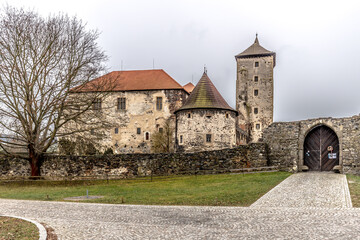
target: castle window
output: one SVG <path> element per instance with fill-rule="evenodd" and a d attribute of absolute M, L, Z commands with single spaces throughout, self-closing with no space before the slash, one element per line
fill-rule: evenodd
<path fill-rule="evenodd" d="M 254 92 L 254 96 L 258 96 L 258 89 L 255 89 Z"/>
<path fill-rule="evenodd" d="M 126 98 L 118 98 L 117 101 L 117 109 L 120 110 L 125 110 L 126 108 Z"/>
<path fill-rule="evenodd" d="M 92 106 L 93 110 L 101 110 L 101 106 L 102 102 L 101 98 L 96 98 L 93 102 Z"/>
<path fill-rule="evenodd" d="M 180 143 L 183 143 L 183 135 L 180 135 Z"/>
<path fill-rule="evenodd" d="M 191 114 L 189 112 L 187 116 L 189 118 L 191 118 Z"/>
<path fill-rule="evenodd" d="M 114 134 L 118 134 L 119 130 L 118 128 L 115 128 L 114 132 L 116 133 Z"/>
<path fill-rule="evenodd" d="M 259 62 L 255 62 L 255 67 L 259 67 Z"/>
<path fill-rule="evenodd" d="M 260 130 L 260 124 L 256 124 L 256 129 L 259 130 Z"/>
<path fill-rule="evenodd" d="M 257 82 L 258 82 L 259 79 L 258 76 L 254 76 L 254 81 Z"/>
<path fill-rule="evenodd" d="M 254 108 L 254 114 L 258 114 L 258 108 Z"/>
<path fill-rule="evenodd" d="M 162 110 L 162 97 L 157 97 L 156 100 L 156 109 L 158 110 Z"/>
<path fill-rule="evenodd" d="M 145 132 L 145 139 L 146 141 L 150 140 L 150 133 L 149 132 Z"/>
<path fill-rule="evenodd" d="M 206 142 L 211 142 L 211 134 L 206 134 Z"/>
<path fill-rule="evenodd" d="M 137 134 L 141 134 L 141 128 L 137 128 Z"/>
<path fill-rule="evenodd" d="M 90 130 L 91 135 L 95 135 L 95 130 L 93 129 Z"/>
<path fill-rule="evenodd" d="M 205 116 L 209 119 L 211 118 L 211 115 L 209 115 Z"/>
<path fill-rule="evenodd" d="M 163 133 L 163 128 L 159 128 L 159 133 Z"/>
<path fill-rule="evenodd" d="M 227 112 L 225 116 L 227 117 L 225 118 L 229 118 L 229 114 Z"/>

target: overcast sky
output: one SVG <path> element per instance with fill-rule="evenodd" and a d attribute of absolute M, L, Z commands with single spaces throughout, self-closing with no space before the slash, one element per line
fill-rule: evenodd
<path fill-rule="evenodd" d="M 277 59 L 274 71 L 274 121 L 288 121 L 322 117 L 342 117 L 360 114 L 360 2 L 354 1 L 283 1 L 201 0 L 184 1 L 173 0 L 157 1 L 143 0 L 63 0 L 59 1 L 23 0 L 0 1 L 4 7 L 7 3 L 12 6 L 30 8 L 45 16 L 51 13 L 64 12 L 72 16 L 76 15 L 88 24 L 88 29 L 98 29 L 101 33 L 99 44 L 107 53 L 110 58 L 108 64 L 110 70 L 152 69 L 154 64 L 156 69 L 163 69 L 182 85 L 192 81 L 195 85 L 201 77 L 205 63 L 210 78 L 231 107 L 235 107 L 236 62 L 234 56 L 247 48 L 253 43 L 257 31 L 260 44 L 267 49 L 276 52 Z"/>

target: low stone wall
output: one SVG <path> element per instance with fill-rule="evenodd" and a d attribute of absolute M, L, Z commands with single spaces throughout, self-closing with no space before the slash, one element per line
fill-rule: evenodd
<path fill-rule="evenodd" d="M 107 176 L 117 178 L 124 178 L 140 176 L 159 175 L 188 174 L 196 174 L 228 172 L 232 169 L 251 167 L 261 167 L 268 166 L 267 151 L 266 143 L 254 143 L 247 145 L 243 145 L 230 149 L 192 153 L 145 154 L 124 154 L 93 156 L 47 156 L 41 168 L 41 175 L 49 179 L 53 179 L 65 177 L 96 176 L 101 177 Z M 10 178 L 16 176 L 30 176 L 30 167 L 28 162 L 24 160 L 10 159 L 0 159 L 0 173 L 3 178 Z"/>
<path fill-rule="evenodd" d="M 354 117 L 340 118 L 324 118 L 314 119 L 292 122 L 276 122 L 272 124 L 266 129 L 264 130 L 263 137 L 264 142 L 269 146 L 269 160 L 271 165 L 277 165 L 280 169 L 290 171 L 300 171 L 303 160 L 303 147 L 305 138 L 308 132 L 316 127 L 322 125 L 329 127 L 337 134 L 339 140 L 341 172 L 355 174 L 360 174 L 360 116 L 352 116 Z"/>

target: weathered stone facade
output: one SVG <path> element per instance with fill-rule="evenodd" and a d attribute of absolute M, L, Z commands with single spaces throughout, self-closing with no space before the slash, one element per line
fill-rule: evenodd
<path fill-rule="evenodd" d="M 340 171 L 344 173 L 353 173 L 355 174 L 360 172 L 360 116 L 352 116 L 354 117 L 340 118 L 322 118 L 291 122 L 276 122 L 270 125 L 264 132 L 263 136 L 264 140 L 269 146 L 269 160 L 271 165 L 277 165 L 282 169 L 292 171 L 299 171 L 303 170 L 304 160 L 304 142 L 307 135 L 315 127 L 323 125 L 328 127 L 335 132 L 339 140 L 339 159 Z"/>
<path fill-rule="evenodd" d="M 174 126 L 174 117 L 173 112 L 177 109 L 181 107 L 188 94 L 183 90 L 148 90 L 146 91 L 137 91 L 115 92 L 107 96 L 107 97 L 104 101 L 104 116 L 108 122 L 110 122 L 115 126 L 109 131 L 107 131 L 106 136 L 102 140 L 102 144 L 103 148 L 112 148 L 115 153 L 149 153 L 151 149 L 152 138 L 151 136 L 161 128 L 163 128 L 164 124 L 167 119 L 171 119 L 171 125 Z M 125 109 L 118 109 L 116 105 L 118 97 L 126 99 L 126 105 Z M 157 102 L 160 97 L 162 104 L 161 109 L 158 109 Z"/>
<path fill-rule="evenodd" d="M 211 109 L 192 109 L 178 112 L 176 116 L 178 151 L 192 152 L 221 149 L 228 148 L 232 148 L 236 146 L 236 133 L 235 131 L 236 115 L 235 111 Z"/>
<path fill-rule="evenodd" d="M 109 155 L 87 156 L 47 156 L 41 168 L 41 175 L 47 179 L 63 179 L 63 177 L 69 177 L 74 178 L 88 176 L 102 178 L 124 178 L 140 176 L 159 175 L 194 174 L 204 174 L 224 172 L 228 172 L 232 169 L 255 167 L 268 167 L 267 150 L 266 144 L 262 143 L 253 143 L 255 144 L 243 145 L 235 148 L 212 151 L 208 151 L 192 153 L 143 154 L 123 154 Z M 28 162 L 24 160 L 3 158 L 0 161 L 0 176 L 3 178 L 28 177 L 30 173 L 30 166 Z"/>
<path fill-rule="evenodd" d="M 273 122 L 273 69 L 275 65 L 275 53 L 268 51 L 260 46 L 257 37 L 255 43 L 242 53 L 236 56 L 237 66 L 236 95 L 236 109 L 239 113 L 238 122 L 238 127 L 249 134 L 249 141 L 256 142 L 261 138 L 262 131 Z"/>

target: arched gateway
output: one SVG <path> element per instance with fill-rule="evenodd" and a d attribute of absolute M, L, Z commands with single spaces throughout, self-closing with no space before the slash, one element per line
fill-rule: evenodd
<path fill-rule="evenodd" d="M 339 141 L 337 136 L 335 132 L 327 126 L 321 125 L 311 130 L 307 135 L 304 142 L 304 165 L 308 166 L 310 171 L 331 171 L 335 165 L 339 165 Z"/>

